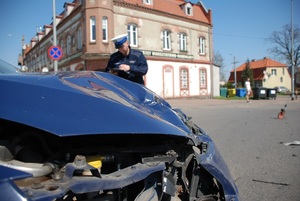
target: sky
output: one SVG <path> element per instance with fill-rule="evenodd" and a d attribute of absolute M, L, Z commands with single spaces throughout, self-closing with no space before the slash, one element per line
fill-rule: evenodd
<path fill-rule="evenodd" d="M 291 2 L 293 1 L 293 18 L 294 26 L 300 27 L 300 0 L 202 0 L 205 7 L 212 10 L 213 26 L 213 35 L 214 51 L 220 53 L 224 59 L 224 69 L 227 74 L 233 69 L 233 59 L 235 56 L 236 67 L 247 61 L 254 59 L 259 60 L 267 57 L 280 61 L 267 51 L 275 44 L 268 43 L 265 39 L 270 37 L 273 31 L 281 31 L 283 26 L 291 23 Z M 22 36 L 24 35 L 26 44 L 29 44 L 31 39 L 36 35 L 36 28 L 52 23 L 53 9 L 53 0 L 6 0 L 1 2 L 0 13 L 0 22 L 1 26 L 0 33 L 0 42 L 1 46 L 0 53 L 0 59 L 17 66 L 17 59 L 22 47 Z M 63 12 L 63 6 L 66 0 L 56 0 L 56 14 Z M 188 0 L 193 3 L 197 3 L 199 0 Z"/>
<path fill-rule="evenodd" d="M 241 65 L 249 59 L 250 61 L 253 59 L 260 60 L 266 57 L 284 63 L 284 62 L 270 53 L 269 49 L 275 46 L 274 44 L 267 42 L 266 38 L 269 38 L 274 31 L 282 31 L 284 25 L 291 23 L 292 16 L 291 11 L 293 6 L 293 25 L 300 27 L 300 0 L 293 0 L 293 4 L 291 4 L 291 0 L 202 0 L 202 2 L 206 8 L 212 10 L 213 28 L 213 35 L 214 51 L 220 53 L 224 59 L 224 69 L 228 79 L 230 71 L 234 69 L 233 61 L 235 56 L 236 66 L 237 67 Z M 192 0 L 191 2 L 196 3 L 196 0 Z"/>

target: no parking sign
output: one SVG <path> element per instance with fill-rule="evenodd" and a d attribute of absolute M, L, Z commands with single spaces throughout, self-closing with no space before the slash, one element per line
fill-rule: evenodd
<path fill-rule="evenodd" d="M 63 54 L 62 49 L 58 46 L 51 46 L 48 50 L 48 55 L 51 59 L 56 60 L 60 60 L 62 58 Z"/>

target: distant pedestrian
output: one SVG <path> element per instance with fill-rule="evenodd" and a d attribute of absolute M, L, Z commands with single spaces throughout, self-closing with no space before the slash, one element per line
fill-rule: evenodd
<path fill-rule="evenodd" d="M 245 83 L 246 91 L 246 95 L 247 103 L 250 103 L 250 99 L 249 98 L 252 91 L 250 80 L 250 78 L 247 78 L 246 82 Z"/>
<path fill-rule="evenodd" d="M 144 83 L 143 76 L 147 74 L 148 69 L 148 65 L 145 57 L 141 51 L 133 49 L 132 50 L 130 46 L 127 39 L 127 34 L 123 34 L 112 39 L 115 45 L 115 49 L 119 50 L 111 55 L 106 68 L 106 72 L 109 72 L 118 75 L 118 76 L 131 81 L 134 82 L 144 85 Z"/>

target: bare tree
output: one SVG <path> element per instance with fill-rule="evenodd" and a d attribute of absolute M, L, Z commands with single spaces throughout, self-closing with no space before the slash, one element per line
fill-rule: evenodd
<path fill-rule="evenodd" d="M 291 67 L 292 61 L 292 41 L 291 43 L 292 37 L 292 31 L 291 24 L 287 24 L 283 26 L 281 31 L 274 31 L 268 39 L 266 39 L 267 41 L 272 43 L 276 46 L 273 47 L 268 50 L 276 56 L 277 56 L 281 59 L 285 60 L 286 64 Z M 294 56 L 293 54 L 294 60 L 294 66 L 299 68 L 300 64 L 300 35 L 300 30 L 298 27 L 294 26 L 293 35 L 293 39 L 294 45 L 293 43 L 294 52 Z"/>
<path fill-rule="evenodd" d="M 224 64 L 224 59 L 221 54 L 221 53 L 217 51 L 218 52 L 214 52 L 214 63 L 217 67 L 218 65 L 220 69 L 220 81 L 226 81 L 225 75 Z"/>

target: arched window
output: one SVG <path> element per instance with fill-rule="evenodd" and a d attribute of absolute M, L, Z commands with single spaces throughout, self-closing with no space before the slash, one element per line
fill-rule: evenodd
<path fill-rule="evenodd" d="M 137 47 L 138 46 L 137 35 L 137 25 L 133 24 L 128 24 L 127 27 L 128 36 L 128 40 L 131 47 L 132 46 Z"/>

